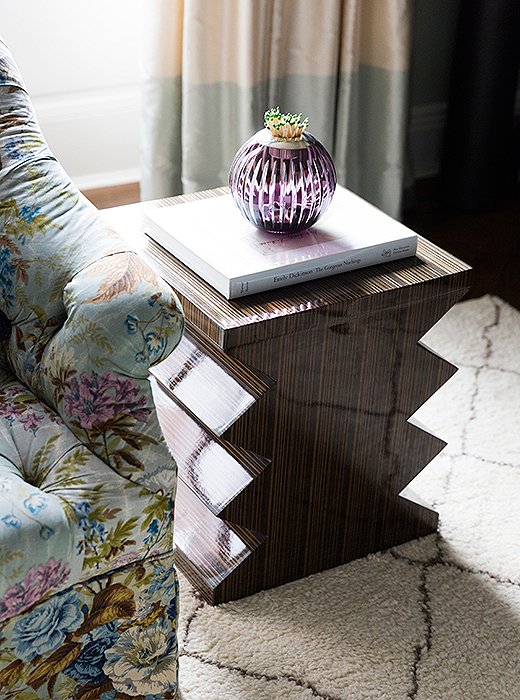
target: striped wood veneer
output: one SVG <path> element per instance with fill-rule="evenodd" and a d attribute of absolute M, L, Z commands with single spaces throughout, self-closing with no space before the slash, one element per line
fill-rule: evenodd
<path fill-rule="evenodd" d="M 469 288 L 470 267 L 427 241 L 420 238 L 418 256 L 229 301 L 153 243 L 147 244 L 147 256 L 180 295 L 189 322 L 184 344 L 153 372 L 162 396 L 157 402 L 169 443 L 179 463 L 180 474 L 176 510 L 176 537 L 179 566 L 209 602 L 216 603 L 248 595 L 435 531 L 438 514 L 398 494 L 446 444 L 406 420 L 453 374 L 456 369 L 420 345 L 419 339 Z M 224 193 L 223 189 L 154 202 L 141 206 L 161 206 Z"/>

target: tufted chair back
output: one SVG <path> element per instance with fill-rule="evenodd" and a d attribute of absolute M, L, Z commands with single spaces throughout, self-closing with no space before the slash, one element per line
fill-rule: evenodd
<path fill-rule="evenodd" d="M 102 218 L 95 208 L 82 196 L 50 152 L 40 130 L 21 76 L 6 46 L 0 40 L 0 341 L 0 362 L 61 417 L 78 439 L 117 472 L 154 490 L 173 490 L 176 471 L 158 425 L 148 378 L 149 366 L 166 356 L 180 339 L 183 325 L 182 309 L 170 288 L 151 271 Z"/>

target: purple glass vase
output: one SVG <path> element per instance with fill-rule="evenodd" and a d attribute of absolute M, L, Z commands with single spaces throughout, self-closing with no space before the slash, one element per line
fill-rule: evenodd
<path fill-rule="evenodd" d="M 266 127 L 257 132 L 238 150 L 229 171 L 229 185 L 232 197 L 240 212 L 255 226 L 266 231 L 279 234 L 297 232 L 312 226 L 325 211 L 333 196 L 337 181 L 335 168 L 332 159 L 322 144 L 309 133 L 303 133 L 299 140 L 283 140 L 275 138 Z"/>

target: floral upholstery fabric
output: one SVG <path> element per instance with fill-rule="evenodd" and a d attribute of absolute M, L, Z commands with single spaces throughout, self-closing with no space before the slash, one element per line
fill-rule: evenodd
<path fill-rule="evenodd" d="M 24 385 L 4 372 L 0 374 L 0 537 L 0 559 L 3 563 L 0 578 L 0 622 L 30 606 L 48 590 L 56 589 L 113 569 L 132 560 L 171 550 L 171 524 L 172 496 L 149 491 L 112 470 L 75 437 L 59 417 L 38 400 Z M 44 570 L 52 568 L 52 574 L 38 581 L 35 572 Z"/>
<path fill-rule="evenodd" d="M 173 483 L 170 454 L 156 436 L 160 435 L 147 380 L 149 365 L 162 359 L 178 343 L 182 330 L 182 312 L 170 288 L 155 275 L 106 223 L 98 212 L 78 191 L 45 145 L 25 90 L 21 89 L 21 78 L 6 61 L 0 62 L 0 308 L 13 325 L 4 353 L 15 375 L 61 415 L 66 424 L 88 447 L 119 470 L 146 485 L 149 475 L 154 489 L 159 485 L 171 490 Z M 127 439 L 130 426 L 134 436 L 131 445 Z M 127 383 L 115 378 L 114 372 L 127 378 Z M 115 405 L 121 406 L 119 419 Z M 92 415 L 99 416 L 93 426 Z"/>
<path fill-rule="evenodd" d="M 160 431 L 148 376 L 150 366 L 166 357 L 179 342 L 183 328 L 183 312 L 172 289 L 149 268 L 104 221 L 100 213 L 82 196 L 50 152 L 41 133 L 21 77 L 6 46 L 0 42 L 0 697 L 33 698 L 40 697 L 77 698 L 174 697 L 176 653 L 175 576 L 168 564 L 168 581 L 158 557 L 171 555 L 176 467 Z M 153 655 L 149 669 L 132 670 L 129 658 L 141 654 L 141 646 Z M 95 676 L 88 677 L 89 654 L 101 655 Z"/>
<path fill-rule="evenodd" d="M 165 700 L 176 697 L 177 677 L 177 612 L 178 588 L 172 555 L 132 564 L 109 575 L 94 578 L 87 583 L 81 583 L 40 603 L 25 615 L 12 618 L 0 629 L 0 696 L 4 700 L 39 700 L 46 697 L 61 700 L 122 700 L 129 698 L 144 700 Z"/>

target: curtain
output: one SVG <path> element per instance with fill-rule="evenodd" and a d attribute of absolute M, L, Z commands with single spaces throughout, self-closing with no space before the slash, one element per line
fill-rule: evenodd
<path fill-rule="evenodd" d="M 492 210 L 504 195 L 511 196 L 517 186 L 519 155 L 515 142 L 515 106 L 520 64 L 520 3 L 516 0 L 461 0 L 460 4 L 445 133 L 441 175 L 443 197 L 450 205 L 463 210 L 476 212 Z"/>
<path fill-rule="evenodd" d="M 399 217 L 402 191 L 407 118 L 407 95 L 412 21 L 411 0 L 193 0 L 147 0 L 144 4 L 143 96 L 142 169 L 142 199 L 151 199 L 225 185 L 232 158 L 241 144 L 263 126 L 263 114 L 268 108 L 279 106 L 282 112 L 302 113 L 310 118 L 308 131 L 321 141 L 333 156 L 339 181 L 394 217 Z"/>

